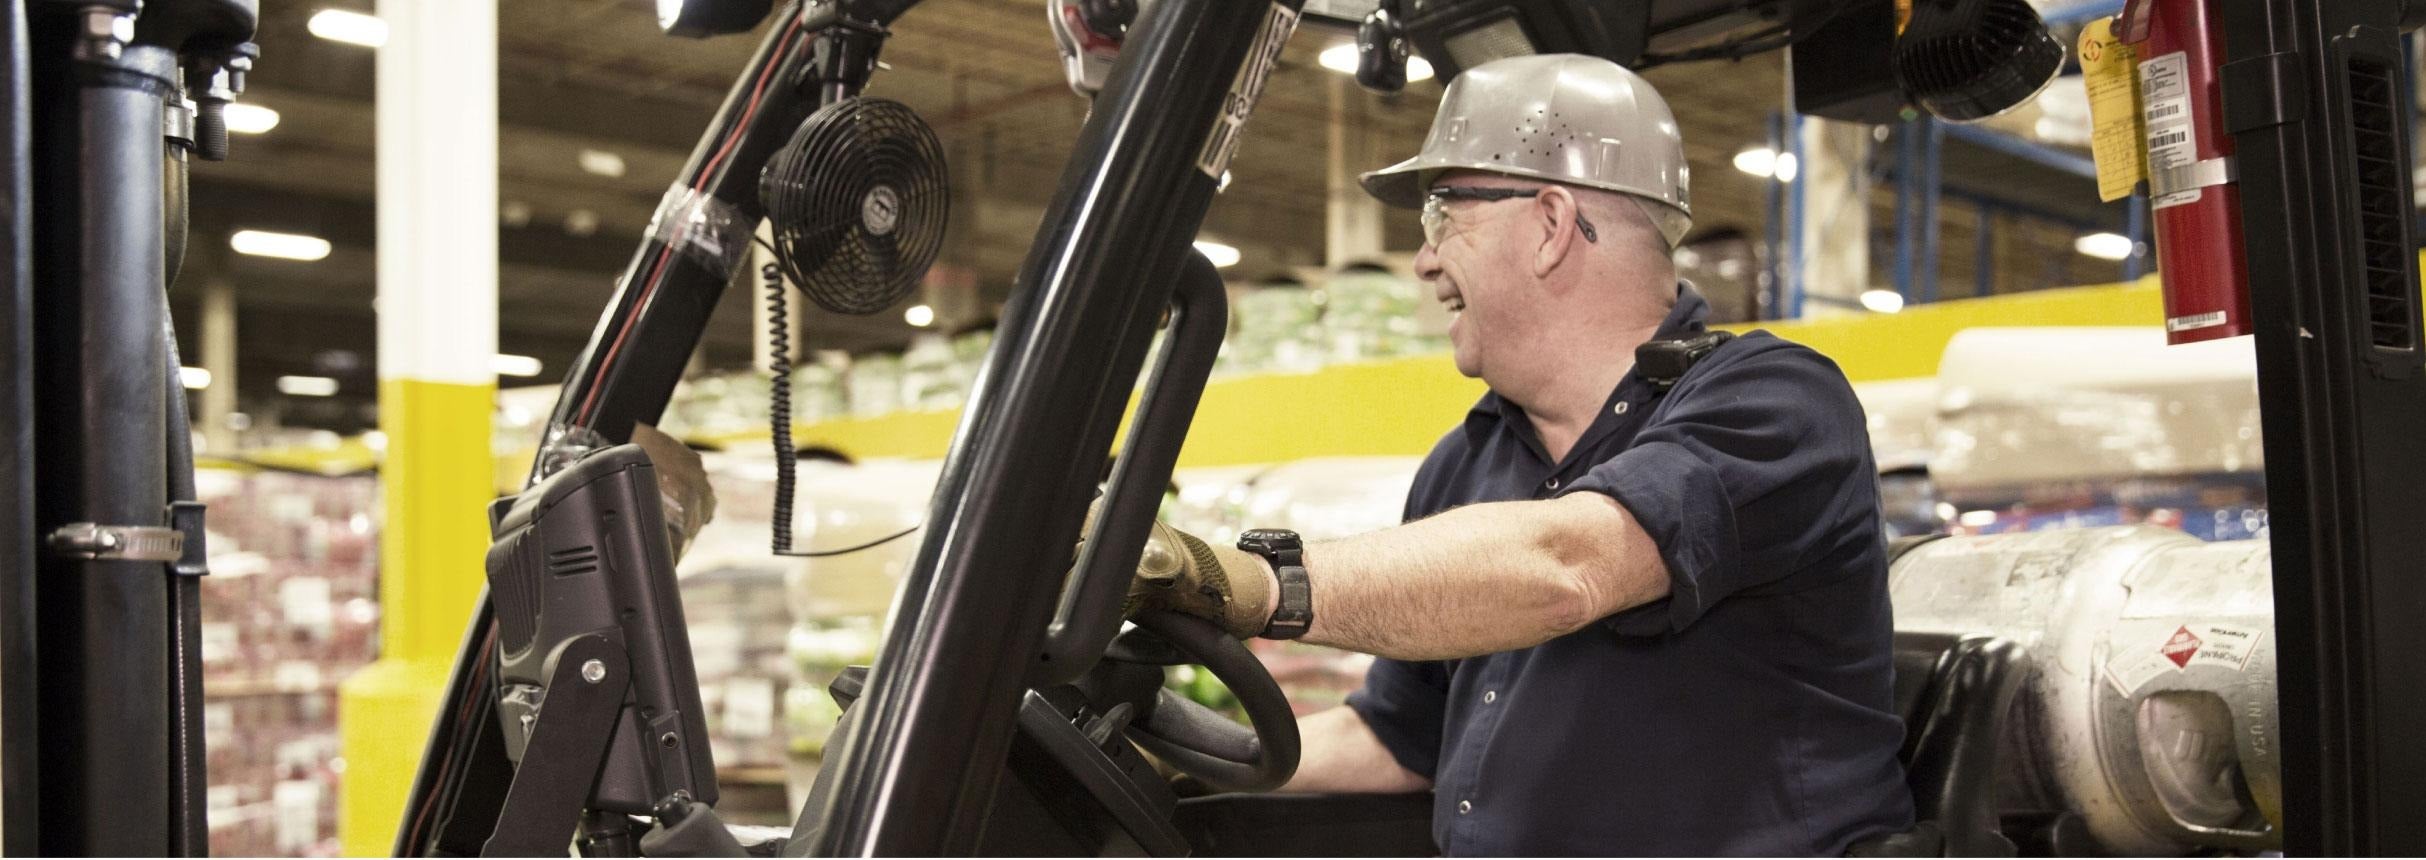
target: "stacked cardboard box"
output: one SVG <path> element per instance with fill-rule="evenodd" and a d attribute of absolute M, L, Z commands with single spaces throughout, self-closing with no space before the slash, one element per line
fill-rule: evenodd
<path fill-rule="evenodd" d="M 243 856 L 335 856 L 337 787 L 342 767 L 337 730 L 337 683 L 377 657 L 377 482 L 369 476 L 335 478 L 264 471 L 248 473 L 209 470 L 197 477 L 209 514 L 211 576 L 202 581 L 202 626 L 210 835 L 214 854 Z"/>

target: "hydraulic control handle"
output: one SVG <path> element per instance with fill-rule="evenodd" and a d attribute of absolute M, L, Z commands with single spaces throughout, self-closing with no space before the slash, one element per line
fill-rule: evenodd
<path fill-rule="evenodd" d="M 1123 441 L 1100 508 L 1100 521 L 1065 582 L 1062 601 L 1031 675 L 1030 686 L 1042 687 L 1072 682 L 1098 661 L 1120 628 L 1119 612 L 1186 434 L 1227 330 L 1226 293 L 1216 268 L 1200 253 L 1191 252 L 1181 265 L 1165 341 L 1147 378 L 1135 420 Z"/>

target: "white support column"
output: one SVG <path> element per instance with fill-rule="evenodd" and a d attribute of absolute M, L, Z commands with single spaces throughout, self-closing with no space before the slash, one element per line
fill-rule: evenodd
<path fill-rule="evenodd" d="M 496 0 L 379 0 L 378 11 L 390 31 L 377 59 L 377 292 L 380 425 L 388 439 L 381 473 L 384 517 L 381 545 L 381 661 L 344 682 L 340 726 L 346 760 L 340 827 L 343 850 L 354 857 L 387 854 L 429 725 L 481 586 L 488 538 L 483 508 L 495 493 L 489 436 L 495 389 L 498 260 Z"/>
<path fill-rule="evenodd" d="M 232 279 L 221 264 L 203 272 L 200 342 L 200 365 L 210 376 L 212 383 L 201 391 L 195 423 L 203 432 L 205 452 L 219 456 L 233 455 L 237 448 L 235 429 L 230 424 L 230 417 L 236 410 L 239 378 L 236 361 L 237 327 Z M 213 255 L 215 259 L 224 260 L 224 255 Z"/>
<path fill-rule="evenodd" d="M 1804 256 L 1801 282 L 1804 292 L 1804 316 L 1813 317 L 1858 312 L 1860 295 L 1869 285 L 1869 199 L 1872 187 L 1866 168 L 1873 139 L 1870 126 L 1805 116 L 1801 125 L 1799 169 L 1804 191 L 1800 229 Z"/>
<path fill-rule="evenodd" d="M 1370 126 L 1361 119 L 1364 96 L 1346 76 L 1328 75 L 1329 116 L 1328 123 L 1326 224 L 1324 266 L 1334 271 L 1351 262 L 1381 260 L 1384 248 L 1383 220 L 1386 211 L 1380 202 L 1363 191 L 1358 181 L 1359 174 L 1380 165 L 1373 163 Z"/>

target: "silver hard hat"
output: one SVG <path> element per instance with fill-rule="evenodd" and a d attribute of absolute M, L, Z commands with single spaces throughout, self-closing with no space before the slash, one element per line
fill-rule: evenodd
<path fill-rule="evenodd" d="M 1643 78 L 1612 61 L 1583 55 L 1549 54 L 1503 58 L 1470 68 L 1449 82 L 1422 150 L 1412 159 L 1361 175 L 1363 188 L 1390 207 L 1420 208 L 1432 183 L 1446 170 L 1471 169 L 1621 192 L 1637 198 L 1672 248 L 1679 243 L 1691 225 L 1687 163 L 1676 123 L 1662 96 Z"/>

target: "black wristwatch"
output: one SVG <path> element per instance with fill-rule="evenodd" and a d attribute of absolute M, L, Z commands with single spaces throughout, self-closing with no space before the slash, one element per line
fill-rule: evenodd
<path fill-rule="evenodd" d="M 1280 640 L 1295 639 L 1305 635 L 1313 618 L 1309 581 L 1302 557 L 1302 540 L 1297 533 L 1283 529 L 1251 529 L 1240 535 L 1237 544 L 1238 549 L 1263 556 L 1272 565 L 1279 583 L 1278 604 L 1266 627 L 1259 635 L 1263 638 Z"/>

